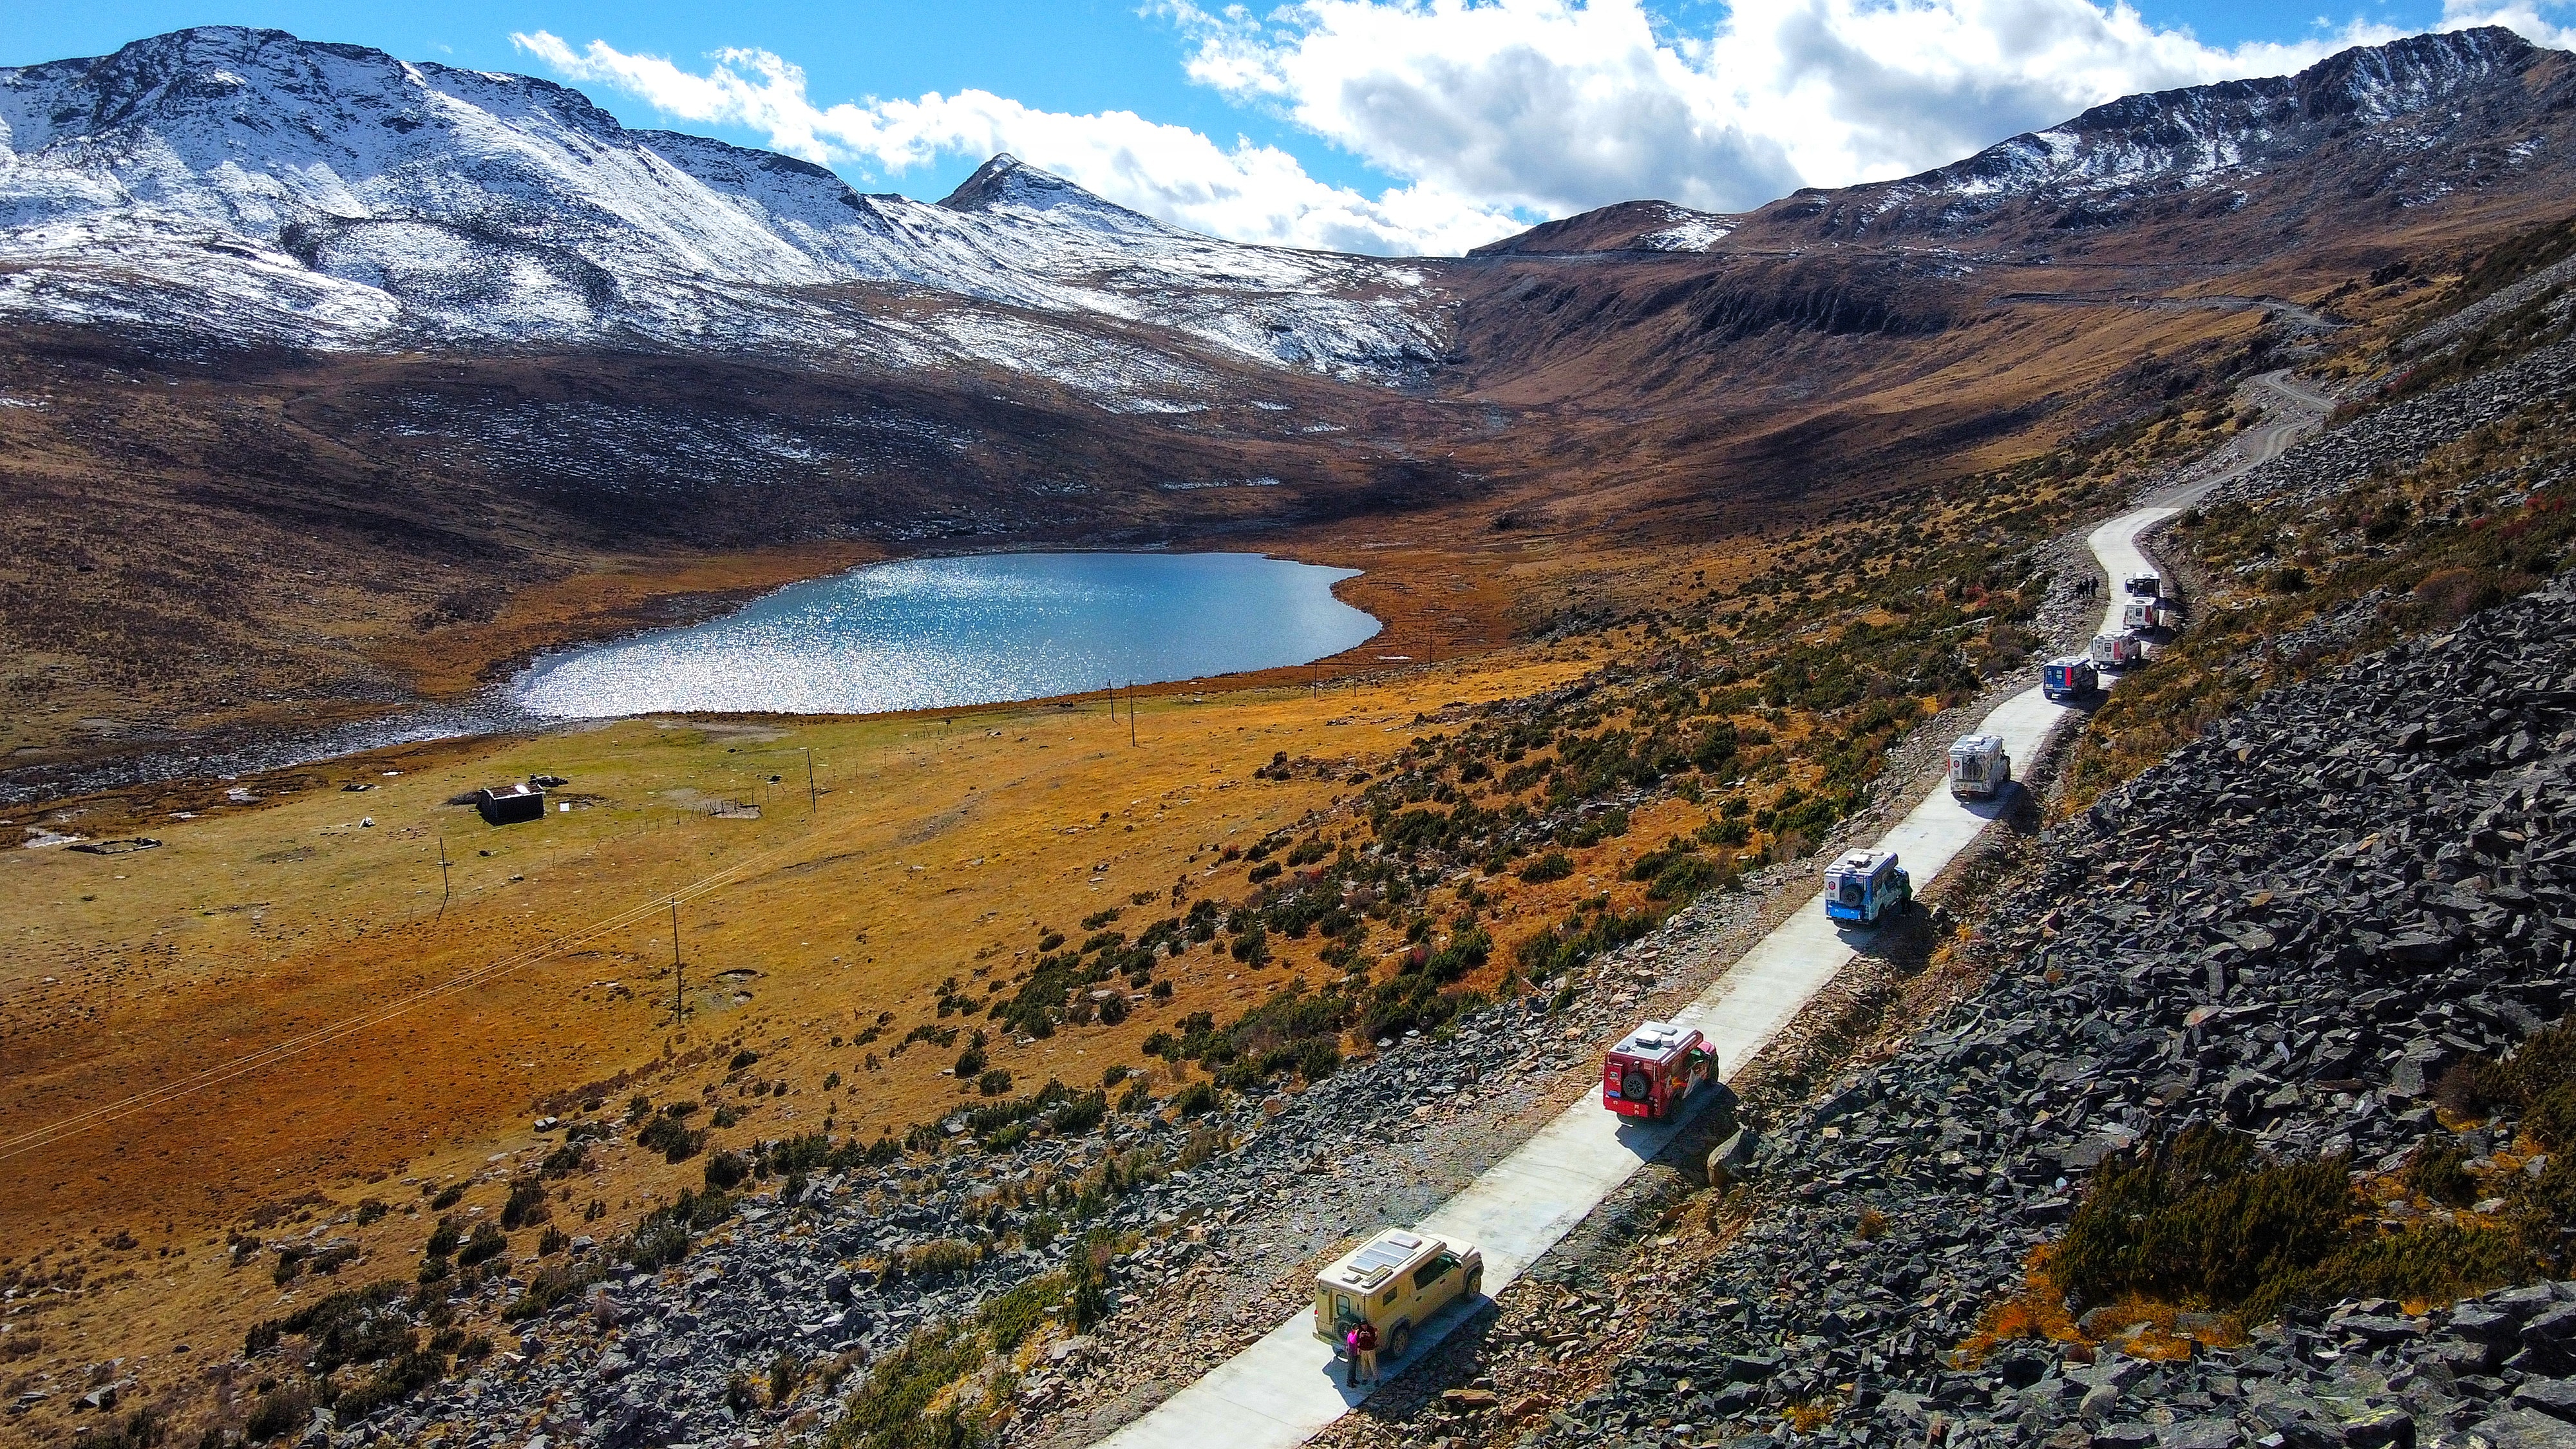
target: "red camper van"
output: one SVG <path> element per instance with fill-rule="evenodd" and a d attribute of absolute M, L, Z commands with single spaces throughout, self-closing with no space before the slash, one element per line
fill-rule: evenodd
<path fill-rule="evenodd" d="M 1669 1023 L 1648 1021 L 1613 1047 L 1606 1058 L 1603 1079 L 1603 1104 L 1620 1115 L 1656 1120 L 1671 1115 L 1692 1092 L 1716 1080 L 1718 1065 L 1716 1053 L 1698 1030 Z"/>

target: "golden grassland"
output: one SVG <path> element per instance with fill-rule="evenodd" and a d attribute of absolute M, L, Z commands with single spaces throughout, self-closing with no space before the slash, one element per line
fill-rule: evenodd
<path fill-rule="evenodd" d="M 701 1088 L 739 1045 L 762 1054 L 755 1079 L 789 1084 L 754 1101 L 734 1137 L 894 1127 L 936 1117 L 960 1099 L 948 1049 L 894 1047 L 912 1026 L 941 1023 L 935 1000 L 948 977 L 979 996 L 1033 951 L 1042 927 L 1071 931 L 1102 908 L 1244 894 L 1244 864 L 1216 865 L 1222 850 L 1328 810 L 1348 788 L 1308 772 L 1283 783 L 1251 777 L 1277 753 L 1362 766 L 1409 743 L 1424 712 L 1549 687 L 1585 667 L 1572 656 L 1530 650 L 1361 683 L 1143 699 L 1132 721 L 1095 701 L 899 719 L 770 724 L 645 720 L 354 762 L 297 794 L 245 780 L 256 799 L 148 824 L 159 848 L 107 856 L 43 847 L 0 854 L 0 915 L 11 922 L 0 1024 L 0 1218 L 11 1226 L 0 1254 L 29 1281 L 81 1282 L 87 1290 L 42 1317 L 46 1362 L 66 1363 L 193 1337 L 221 1351 L 280 1297 L 229 1267 L 222 1241 L 243 1225 L 324 1221 L 372 1195 L 401 1207 L 419 1182 L 452 1182 L 539 1141 L 528 1124 L 542 1100 Z M 1139 1041 L 1187 1010 L 1239 1014 L 1305 968 L 1293 950 L 1255 971 L 1224 959 L 1220 941 L 1169 965 L 1181 993 L 1126 1020 L 990 1052 L 1023 1083 L 1094 1084 L 1109 1064 L 1146 1065 Z M 625 1152 L 584 1189 L 607 1206 L 603 1235 L 699 1171 Z M 491 828 L 450 796 L 534 773 L 567 778 L 543 822 Z M 1619 872 L 1591 861 L 1567 882 L 1502 890 L 1497 919 L 1537 919 Z M 422 1229 L 398 1213 L 371 1230 L 334 1226 L 380 1264 L 408 1266 Z M 375 1024 L 235 1075 L 223 1063 L 370 1015 Z M 674 1027 L 669 898 L 677 893 L 689 1016 Z M 476 983 L 399 1010 L 406 998 L 478 972 Z M 186 1093 L 120 1107 L 137 1092 L 194 1082 Z M 707 813 L 725 801 L 758 805 L 756 821 Z M 804 785 L 808 749 L 820 793 L 810 811 Z M 855 1039 L 890 1013 L 872 1046 Z"/>

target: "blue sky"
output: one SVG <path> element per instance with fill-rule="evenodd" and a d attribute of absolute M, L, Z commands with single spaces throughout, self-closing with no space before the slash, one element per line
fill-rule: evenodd
<path fill-rule="evenodd" d="M 1449 250 L 1543 217 L 1642 194 L 1713 210 L 1750 206 L 1796 183 L 1834 184 L 1918 170 L 2125 90 L 2289 69 L 2340 43 L 2426 28 L 2445 20 L 2441 0 L 2350 0 L 2338 11 L 2216 0 L 2149 0 L 2132 17 L 2078 0 L 1909 0 L 1906 15 L 1878 0 L 1314 0 L 1296 12 L 1234 11 L 1177 0 L 847 0 L 830 5 L 454 0 L 435 6 L 356 7 L 305 0 L 92 0 L 19 10 L 0 31 L 0 64 L 104 53 L 132 39 L 197 23 L 256 24 L 457 65 L 544 75 L 578 85 L 630 125 L 674 127 L 809 154 L 866 188 L 941 196 L 1000 144 L 1127 204 L 1224 235 L 1385 251 Z M 940 97 L 931 114 L 867 104 Z M 701 93 L 704 78 L 729 81 L 725 97 Z"/>

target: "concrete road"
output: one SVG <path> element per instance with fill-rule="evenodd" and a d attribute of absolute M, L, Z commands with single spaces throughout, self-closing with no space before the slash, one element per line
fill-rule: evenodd
<path fill-rule="evenodd" d="M 1589 1093 L 1418 1225 L 1420 1231 L 1475 1243 L 1486 1254 L 1484 1289 L 1489 1296 L 1507 1286 L 1669 1143 L 1683 1121 L 1646 1125 L 1608 1113 Z M 1102 1449 L 1285 1449 L 1302 1443 L 1370 1394 L 1341 1384 L 1331 1346 L 1315 1336 L 1311 1310 L 1302 1310 L 1250 1347 L 1103 1442 Z M 1843 929 L 1823 916 L 1820 881 L 1793 914 L 1676 1017 L 1708 1035 L 1728 1076 L 1740 1071 L 1854 956 L 1869 932 Z M 2007 806 L 1960 801 L 1938 788 L 1876 843 L 1897 853 L 1919 888 L 1934 879 Z M 2118 632 L 2122 580 L 2149 566 L 2136 540 L 2190 501 L 2184 498 L 2139 509 L 2100 526 L 2086 540 L 2109 580 L 2106 631 Z M 2034 688 L 1997 706 L 1979 728 L 2003 737 L 2015 762 L 2035 760 L 2045 739 L 2071 712 Z M 1468 1302 L 1423 1327 L 1402 1359 L 1381 1363 L 1386 1378 L 1402 1372 L 1477 1307 Z M 2277 375 L 2263 382 L 2310 427 L 2330 402 L 2298 397 Z M 2294 428 L 2237 468 L 2193 486 L 2191 497 L 2286 447 Z"/>
<path fill-rule="evenodd" d="M 2180 510 L 2215 488 L 2274 458 L 2322 425 L 2338 401 L 2316 386 L 2292 377 L 2288 368 L 2253 376 L 2240 387 L 2240 398 L 2262 408 L 2262 418 L 2241 432 L 2227 447 L 2235 455 L 2225 468 L 2207 477 L 2159 490 L 2142 501 Z M 2114 575 L 2110 586 L 2116 591 L 2122 576 Z"/>

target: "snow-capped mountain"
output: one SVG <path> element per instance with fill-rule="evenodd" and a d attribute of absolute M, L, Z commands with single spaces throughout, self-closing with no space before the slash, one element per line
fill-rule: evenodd
<path fill-rule="evenodd" d="M 1663 202 L 1626 203 L 1556 222 L 1484 249 L 1496 253 L 1755 249 L 1805 241 L 2018 241 L 2076 232 L 2153 218 L 2180 202 L 2204 217 L 2242 210 L 2271 194 L 2305 207 L 2322 195 L 2415 207 L 2518 171 L 2552 166 L 2575 82 L 2567 54 L 2539 49 L 2509 30 L 2491 27 L 2413 37 L 2338 53 L 2293 76 L 2243 80 L 2125 97 L 2088 110 L 2061 125 L 2010 138 L 1961 161 L 1907 178 L 1834 190 L 1804 189 L 1747 215 L 1705 214 Z"/>
<path fill-rule="evenodd" d="M 542 80 L 407 62 L 369 48 L 308 42 L 277 31 L 209 26 L 139 41 L 111 55 L 0 71 L 0 317 L 180 328 L 220 338 L 336 349 L 452 344 L 638 343 L 832 353 L 894 366 L 973 362 L 1047 374 L 1103 394 L 1188 388 L 1187 365 L 1120 340 L 1116 324 L 1141 324 L 1234 359 L 1368 380 L 1415 375 L 1442 351 L 1442 308 L 1418 269 L 1392 262 L 1221 243 L 1127 211 L 1002 155 L 941 204 L 856 192 L 823 167 L 698 137 L 626 128 L 577 92 Z"/>

